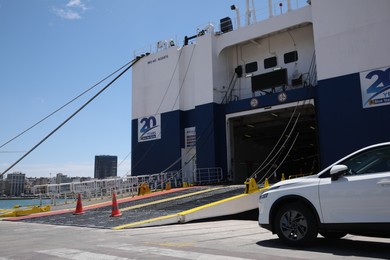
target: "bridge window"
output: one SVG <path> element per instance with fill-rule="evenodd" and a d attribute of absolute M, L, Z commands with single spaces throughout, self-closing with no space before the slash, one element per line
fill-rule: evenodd
<path fill-rule="evenodd" d="M 264 69 L 273 68 L 271 67 L 276 67 L 277 65 L 277 60 L 276 56 L 272 57 L 269 58 L 265 59 L 264 60 Z"/>
<path fill-rule="evenodd" d="M 247 63 L 245 66 L 245 72 L 248 73 L 254 72 L 258 70 L 258 67 L 257 62 L 250 62 L 252 63 Z"/>
<path fill-rule="evenodd" d="M 294 62 L 298 60 L 298 55 L 297 51 L 293 51 L 291 52 L 285 53 L 284 56 L 284 63 L 286 64 Z"/>

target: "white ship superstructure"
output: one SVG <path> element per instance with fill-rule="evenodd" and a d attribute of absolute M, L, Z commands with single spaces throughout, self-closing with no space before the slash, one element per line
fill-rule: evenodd
<path fill-rule="evenodd" d="M 390 110 L 390 54 L 389 50 L 390 0 L 341 0 L 281 1 L 281 12 L 275 12 L 275 1 L 270 0 L 268 17 L 261 19 L 248 1 L 239 14 L 237 6 L 231 6 L 233 18 L 222 17 L 219 24 L 207 24 L 186 36 L 182 42 L 168 40 L 156 42 L 155 47 L 133 67 L 132 120 L 132 175 L 141 175 L 172 171 L 182 171 L 185 181 L 201 183 L 200 173 L 219 172 L 221 181 L 241 183 L 255 172 L 258 178 L 271 176 L 280 177 L 283 173 L 286 177 L 314 173 L 336 159 L 356 149 L 370 144 L 389 140 L 390 124 L 388 117 Z"/>

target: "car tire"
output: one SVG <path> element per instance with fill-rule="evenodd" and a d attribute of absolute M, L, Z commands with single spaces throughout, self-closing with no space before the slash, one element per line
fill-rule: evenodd
<path fill-rule="evenodd" d="M 343 232 L 338 232 L 334 231 L 336 232 L 326 231 L 323 231 L 319 232 L 321 236 L 322 236 L 326 239 L 333 240 L 341 239 L 343 237 L 347 235 L 347 233 Z"/>
<path fill-rule="evenodd" d="M 315 241 L 318 234 L 317 222 L 314 215 L 307 206 L 303 205 L 302 203 L 294 202 L 295 203 L 290 203 L 283 206 L 277 211 L 275 218 L 275 230 L 279 238 L 285 243 L 291 246 L 298 246 L 296 247 L 308 246 Z"/>

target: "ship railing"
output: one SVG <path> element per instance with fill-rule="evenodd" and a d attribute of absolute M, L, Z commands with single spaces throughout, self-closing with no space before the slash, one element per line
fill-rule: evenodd
<path fill-rule="evenodd" d="M 249 11 L 249 15 L 247 15 L 244 7 L 239 8 L 235 7 L 231 7 L 231 10 L 236 12 L 236 17 L 230 19 L 233 26 L 232 30 L 236 30 L 236 29 L 269 19 L 276 16 L 282 15 L 288 12 L 302 8 L 308 5 L 308 0 L 271 0 L 271 6 L 267 6 L 269 2 L 264 1 L 260 1 L 256 2 L 254 8 L 252 6 Z M 222 21 L 222 18 L 219 24 L 220 24 L 220 32 L 224 31 L 222 27 L 226 27 L 226 20 Z M 230 21 L 227 22 L 230 23 Z"/>
<path fill-rule="evenodd" d="M 308 0 L 271 0 L 271 7 L 263 5 L 265 1 L 258 1 L 257 6 L 256 6 L 250 10 L 250 16 L 249 20 L 245 14 L 245 9 L 243 6 L 241 9 L 242 14 L 235 17 L 228 22 L 233 24 L 230 31 L 269 19 L 272 17 L 284 14 L 290 11 L 299 9 L 308 5 Z M 149 53 L 150 54 L 156 53 L 177 46 L 184 46 L 186 36 L 179 36 L 177 35 L 158 40 L 154 43 L 148 45 L 133 51 L 134 58 L 143 54 Z M 197 26 L 193 32 L 188 35 L 195 35 L 186 38 L 191 38 L 193 44 L 195 42 L 197 37 L 210 33 L 213 33 L 219 34 L 224 31 L 222 27 L 226 26 L 226 21 L 221 24 L 221 20 L 217 22 L 210 22 Z M 218 25 L 220 26 L 216 27 L 214 32 L 214 25 Z"/>
<path fill-rule="evenodd" d="M 237 100 L 238 98 L 237 96 L 233 96 L 233 93 L 234 87 L 236 83 L 238 76 L 237 78 L 237 73 L 234 73 L 228 87 L 222 100 L 222 104 L 226 104 L 230 102 L 230 101 Z"/>
<path fill-rule="evenodd" d="M 172 188 L 181 187 L 182 187 L 182 175 L 181 171 L 166 171 L 168 172 L 163 172 L 154 174 L 138 176 L 140 184 L 141 183 L 147 183 L 150 189 L 154 191 L 157 190 L 163 189 L 165 188 L 167 183 L 169 183 Z"/>
<path fill-rule="evenodd" d="M 134 58 L 143 54 L 150 54 L 159 52 L 173 47 L 183 45 L 179 42 L 178 37 L 179 36 L 174 36 L 172 37 L 167 37 L 166 39 L 162 39 L 157 41 L 153 44 L 149 44 L 133 51 L 133 54 Z"/>
<path fill-rule="evenodd" d="M 200 185 L 215 184 L 221 183 L 223 180 L 223 172 L 221 167 L 215 167 L 211 168 L 196 168 L 194 177 L 195 175 L 194 181 L 196 185 Z"/>
<path fill-rule="evenodd" d="M 308 86 L 316 86 L 317 84 L 317 76 L 316 59 L 316 55 L 314 51 L 312 58 L 308 73 L 308 77 L 307 82 L 308 80 Z"/>

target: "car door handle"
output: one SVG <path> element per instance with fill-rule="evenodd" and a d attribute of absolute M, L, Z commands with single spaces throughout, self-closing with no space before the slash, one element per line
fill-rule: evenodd
<path fill-rule="evenodd" d="M 383 186 L 390 186 L 390 180 L 386 179 L 382 180 L 381 180 L 376 184 Z"/>

